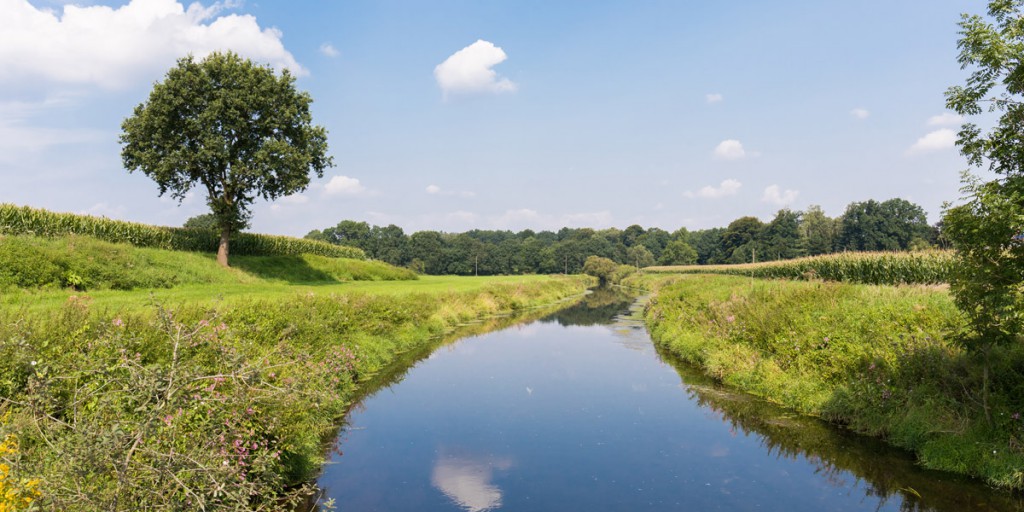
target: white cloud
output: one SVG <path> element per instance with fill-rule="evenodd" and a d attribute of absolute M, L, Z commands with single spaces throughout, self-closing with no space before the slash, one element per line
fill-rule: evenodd
<path fill-rule="evenodd" d="M 533 225 L 542 220 L 541 214 L 535 210 L 523 208 L 522 209 L 508 210 L 493 221 L 495 225 L 503 227 L 526 225 L 532 223 Z"/>
<path fill-rule="evenodd" d="M 863 120 L 867 119 L 870 115 L 869 111 L 863 108 L 853 108 L 849 113 L 853 118 L 859 120 Z"/>
<path fill-rule="evenodd" d="M 460 210 L 443 215 L 447 221 L 468 224 L 474 223 L 478 219 L 478 215 L 472 212 L 461 210 Z"/>
<path fill-rule="evenodd" d="M 909 148 L 908 154 L 913 154 L 931 152 L 955 147 L 956 135 L 952 129 L 945 128 L 931 132 L 920 138 Z"/>
<path fill-rule="evenodd" d="M 300 193 L 279 198 L 278 201 L 285 204 L 291 204 L 296 205 L 301 204 L 305 204 L 309 202 L 309 197 Z"/>
<path fill-rule="evenodd" d="M 64 5 L 60 13 L 50 9 L 33 7 L 27 0 L 0 0 L 0 69 L 0 82 L 22 83 L 27 79 L 42 79 L 57 83 L 95 85 L 106 88 L 116 89 L 154 78 L 172 65 L 176 59 L 191 53 L 199 59 L 216 50 L 232 50 L 246 57 L 300 74 L 307 73 L 283 46 L 281 32 L 273 28 L 260 28 L 254 16 L 233 14 L 221 15 L 224 10 L 237 6 L 237 2 L 218 2 L 206 7 L 196 1 L 187 7 L 175 0 L 133 0 L 122 7 Z"/>
<path fill-rule="evenodd" d="M 737 194 L 742 185 L 742 183 L 734 179 L 726 179 L 720 183 L 719 187 L 705 186 L 695 193 L 688 191 L 683 195 L 690 198 L 698 198 L 715 199 Z"/>
<path fill-rule="evenodd" d="M 743 159 L 747 154 L 739 140 L 729 139 L 723 141 L 716 146 L 713 153 L 715 158 L 723 160 L 736 160 Z"/>
<path fill-rule="evenodd" d="M 517 85 L 506 78 L 499 77 L 492 67 L 506 60 L 507 56 L 502 49 L 487 41 L 477 39 L 477 41 L 451 55 L 443 62 L 435 67 L 434 77 L 446 98 L 449 94 L 466 93 L 489 93 L 512 92 L 516 90 Z"/>
<path fill-rule="evenodd" d="M 340 175 L 332 177 L 324 187 L 326 195 L 358 195 L 366 192 L 366 188 L 360 184 L 360 180 L 355 178 Z"/>
<path fill-rule="evenodd" d="M 432 195 L 456 196 L 463 197 L 473 197 L 476 195 L 475 192 L 469 191 L 456 191 L 444 190 L 439 186 L 431 184 L 433 185 L 428 185 L 425 189 L 426 193 Z"/>
<path fill-rule="evenodd" d="M 790 205 L 799 195 L 799 191 L 793 190 L 788 190 L 782 191 L 778 185 L 771 185 L 766 188 L 762 196 L 762 201 L 774 204 L 780 206 Z"/>
<path fill-rule="evenodd" d="M 116 206 L 112 206 L 105 202 L 100 202 L 85 210 L 77 212 L 81 215 L 85 215 L 105 217 L 113 219 L 124 219 L 125 207 L 120 205 Z"/>
<path fill-rule="evenodd" d="M 963 120 L 962 116 L 949 112 L 944 112 L 944 113 L 930 117 L 927 122 L 927 126 L 953 126 L 961 124 Z"/>
<path fill-rule="evenodd" d="M 320 52 L 324 55 L 328 57 L 334 58 L 339 56 L 340 52 L 334 47 L 329 43 L 323 43 L 320 47 Z"/>
<path fill-rule="evenodd" d="M 718 103 L 724 100 L 723 94 L 718 93 L 710 93 L 706 95 L 706 99 L 707 103 L 712 104 Z"/>
<path fill-rule="evenodd" d="M 10 122 L 0 119 L 0 162 L 17 162 L 31 154 L 38 154 L 54 146 L 65 144 L 72 144 L 100 142 L 107 140 L 112 136 L 108 133 L 97 130 L 52 128 L 26 125 L 20 122 Z"/>

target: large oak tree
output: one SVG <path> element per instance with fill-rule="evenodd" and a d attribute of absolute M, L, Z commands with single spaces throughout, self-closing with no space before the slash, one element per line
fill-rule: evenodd
<path fill-rule="evenodd" d="M 302 191 L 309 185 L 311 172 L 322 178 L 324 169 L 334 164 L 327 154 L 327 132 L 323 127 L 313 125 L 310 110 L 312 99 L 308 93 L 296 91 L 294 77 L 286 70 L 277 75 L 273 69 L 229 53 L 214 53 L 197 62 L 191 55 L 181 59 L 153 89 L 147 101 L 137 106 L 133 114 L 123 122 L 121 140 L 124 166 L 131 172 L 139 170 L 157 182 L 161 196 L 167 193 L 180 202 L 193 187 L 205 188 L 207 203 L 216 219 L 220 237 L 217 261 L 227 267 L 230 235 L 248 226 L 253 202 L 257 197 L 272 200 Z"/>

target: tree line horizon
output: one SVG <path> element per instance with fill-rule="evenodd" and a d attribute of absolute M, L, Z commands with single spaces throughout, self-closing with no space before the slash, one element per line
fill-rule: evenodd
<path fill-rule="evenodd" d="M 656 227 L 647 228 L 634 224 L 624 229 L 562 228 L 556 231 L 524 229 L 520 231 L 475 229 L 459 233 L 425 230 L 408 234 L 398 225 L 376 226 L 363 221 L 343 220 L 333 226 L 311 231 L 304 238 L 362 249 L 370 258 L 433 275 L 547 274 L 582 272 L 587 256 L 598 256 L 634 266 L 743 263 L 778 260 L 847 251 L 900 251 L 925 249 L 943 245 L 939 226 L 928 225 L 924 209 L 900 197 L 884 201 L 869 200 L 850 203 L 842 215 L 831 218 L 816 204 L 800 212 L 783 207 L 768 223 L 750 215 L 737 218 L 726 226 L 691 231 L 684 227 L 672 232 Z M 185 227 L 204 227 L 201 215 L 188 220 Z"/>

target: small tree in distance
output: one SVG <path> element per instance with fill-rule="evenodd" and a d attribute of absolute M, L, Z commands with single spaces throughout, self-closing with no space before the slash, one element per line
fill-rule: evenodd
<path fill-rule="evenodd" d="M 198 62 L 191 56 L 181 59 L 153 89 L 147 101 L 137 106 L 132 115 L 123 122 L 121 138 L 123 164 L 131 173 L 139 169 L 158 184 L 160 196 L 168 193 L 180 202 L 193 187 L 203 187 L 220 235 L 217 261 L 227 267 L 230 235 L 248 226 L 252 204 L 257 197 L 272 200 L 305 190 L 309 183 L 311 171 L 322 178 L 324 169 L 334 164 L 327 154 L 327 133 L 323 127 L 312 125 L 309 94 L 295 90 L 293 77 L 286 69 L 279 76 L 271 69 L 229 52 L 212 54 Z"/>
<path fill-rule="evenodd" d="M 599 279 L 599 284 L 603 286 L 609 283 L 612 276 L 618 268 L 618 264 L 608 258 L 593 255 L 586 258 L 583 268 L 583 273 L 595 277 Z"/>

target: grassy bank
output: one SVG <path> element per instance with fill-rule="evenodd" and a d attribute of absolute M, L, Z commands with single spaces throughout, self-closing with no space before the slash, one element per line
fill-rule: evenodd
<path fill-rule="evenodd" d="M 88 274 L 92 288 L 83 292 L 47 284 L 3 289 L 0 309 L 0 470 L 0 505 L 31 503 L 43 510 L 277 510 L 308 491 L 308 481 L 322 463 L 323 440 L 368 381 L 407 354 L 430 345 L 458 325 L 479 318 L 531 308 L 581 293 L 591 281 L 584 277 L 450 278 L 344 281 L 355 274 L 371 280 L 402 269 L 366 267 L 374 263 L 312 256 L 235 259 L 236 268 L 224 272 L 206 255 L 113 246 L 91 239 L 82 240 L 91 250 L 70 250 L 72 262 L 91 262 L 99 272 Z M 60 253 L 70 237 L 56 240 L 24 239 L 19 246 Z M 130 272 L 138 282 L 125 291 L 107 283 Z M 170 288 L 154 287 L 150 275 L 167 275 L 173 281 Z"/>
<path fill-rule="evenodd" d="M 663 347 L 718 380 L 783 405 L 876 436 L 915 452 L 923 466 L 979 477 L 998 487 L 1024 489 L 1024 348 L 1008 347 L 993 354 L 991 397 L 993 423 L 986 421 L 982 404 L 982 361 L 955 344 L 965 324 L 945 291 L 937 288 L 874 286 L 833 283 L 756 280 L 729 276 L 694 275 L 657 277 L 649 275 L 632 279 L 632 285 L 658 289 L 644 314 L 654 340 Z"/>
<path fill-rule="evenodd" d="M 233 268 L 226 271 L 217 264 L 213 254 L 138 247 L 122 243 L 113 243 L 86 236 L 68 235 L 54 238 L 0 235 L 0 291 L 72 289 L 79 290 L 130 290 L 142 288 L 170 288 L 186 285 L 225 285 L 281 283 L 313 283 L 326 284 L 358 280 L 406 280 L 418 278 L 414 272 L 379 262 L 308 254 L 264 256 L 232 256 L 231 263 Z"/>

